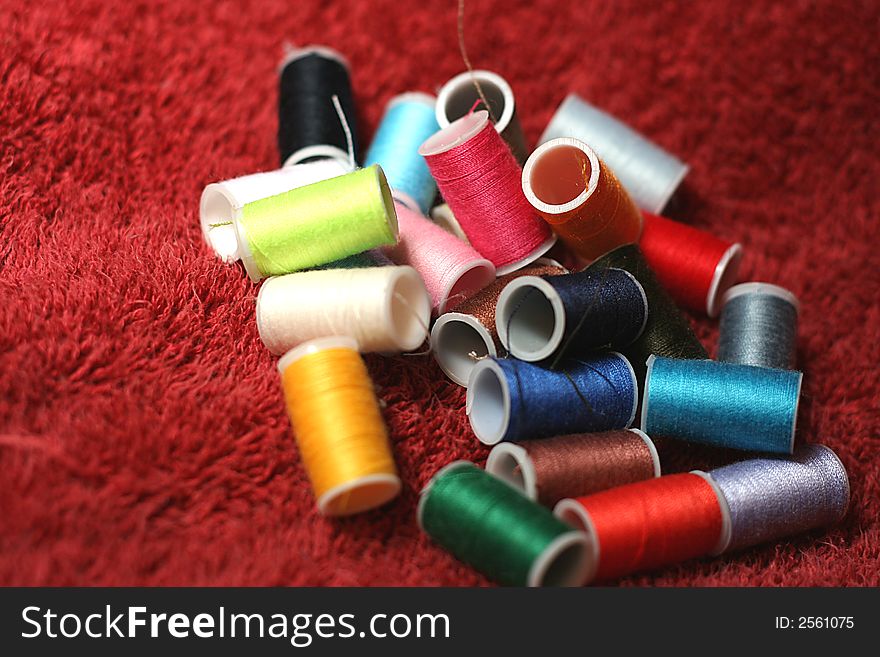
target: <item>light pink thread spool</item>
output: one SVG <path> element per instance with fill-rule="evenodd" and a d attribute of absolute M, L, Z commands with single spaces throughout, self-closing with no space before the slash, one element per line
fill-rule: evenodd
<path fill-rule="evenodd" d="M 400 235 L 398 244 L 385 249 L 386 255 L 398 265 L 411 265 L 421 276 L 432 299 L 432 305 L 435 313 L 443 313 L 466 299 L 495 280 L 495 266 L 472 247 L 400 202 L 396 202 Z"/>
<path fill-rule="evenodd" d="M 425 158 L 442 194 L 471 244 L 479 253 L 494 263 L 498 276 L 512 272 L 536 260 L 555 243 L 556 238 L 547 224 L 540 219 L 526 199 L 521 186 L 521 169 L 490 121 L 486 111 L 478 111 L 460 118 L 425 141 L 418 151 Z"/>

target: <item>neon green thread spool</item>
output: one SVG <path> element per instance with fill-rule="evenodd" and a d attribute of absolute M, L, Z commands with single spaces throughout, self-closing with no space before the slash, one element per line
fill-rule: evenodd
<path fill-rule="evenodd" d="M 398 235 L 397 217 L 390 190 L 381 167 L 374 165 L 354 172 L 295 189 L 248 204 L 241 209 L 234 220 L 241 258 L 250 277 L 256 281 L 268 276 L 289 273 L 321 265 L 380 246 L 396 244 Z"/>
<path fill-rule="evenodd" d="M 456 461 L 439 470 L 422 492 L 417 513 L 418 525 L 436 541 L 459 558 L 500 583 L 517 586 L 578 586 L 584 583 L 590 566 L 587 535 L 553 517 L 549 510 L 529 499 L 512 487 L 466 461 Z"/>

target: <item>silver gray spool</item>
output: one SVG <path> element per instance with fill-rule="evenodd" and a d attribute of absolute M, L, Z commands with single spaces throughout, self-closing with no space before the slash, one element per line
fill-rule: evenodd
<path fill-rule="evenodd" d="M 775 285 L 753 282 L 732 286 L 724 296 L 721 316 L 717 360 L 732 363 L 783 369 L 793 369 L 795 364 L 797 328 L 799 305 L 795 296 L 790 291 Z"/>
<path fill-rule="evenodd" d="M 689 170 L 687 165 L 622 122 L 588 103 L 575 94 L 570 94 L 559 107 L 539 140 L 539 145 L 558 137 L 574 137 L 588 144 L 614 173 L 640 208 L 659 215 Z"/>

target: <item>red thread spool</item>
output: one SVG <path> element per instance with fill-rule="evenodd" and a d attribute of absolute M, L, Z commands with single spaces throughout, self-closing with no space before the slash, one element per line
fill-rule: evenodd
<path fill-rule="evenodd" d="M 591 580 L 607 581 L 633 573 L 675 563 L 721 551 L 729 541 L 730 531 L 729 515 L 722 511 L 721 495 L 706 473 L 693 472 L 664 476 L 623 486 L 576 499 L 566 499 L 559 502 L 554 511 L 558 517 L 584 530 L 590 538 L 592 557 Z"/>
<path fill-rule="evenodd" d="M 527 159 L 522 176 L 522 188 L 527 200 L 562 239 L 581 258 L 589 263 L 621 245 L 638 242 L 642 228 L 642 214 L 613 173 L 586 144 L 574 138 L 557 138 L 543 144 Z"/>
<path fill-rule="evenodd" d="M 714 318 L 720 311 L 720 300 L 727 289 L 736 282 L 742 251 L 740 244 L 721 240 L 706 232 L 669 219 L 644 212 L 644 227 L 640 242 L 640 246 L 647 261 L 656 274 L 661 283 L 678 302 L 692 310 L 706 313 Z"/>
<path fill-rule="evenodd" d="M 538 218 L 523 195 L 520 181 L 521 171 L 509 148 L 498 134 L 485 111 L 478 111 L 460 118 L 425 141 L 419 149 L 438 185 L 439 189 L 472 246 L 495 265 L 498 276 L 514 271 L 537 259 L 555 243 L 555 237 L 545 223 Z"/>

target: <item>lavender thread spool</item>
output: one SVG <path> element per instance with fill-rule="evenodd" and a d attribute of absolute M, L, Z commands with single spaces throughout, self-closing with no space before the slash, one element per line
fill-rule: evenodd
<path fill-rule="evenodd" d="M 752 282 L 733 286 L 725 295 L 721 317 L 717 360 L 726 362 L 782 369 L 793 369 L 795 362 L 797 326 L 799 310 L 798 300 L 790 291 L 772 284 Z"/>
<path fill-rule="evenodd" d="M 850 489 L 846 470 L 837 456 L 830 448 L 820 445 L 801 445 L 791 457 L 751 459 L 712 470 L 709 474 L 720 490 L 726 503 L 722 505 L 722 512 L 729 511 L 731 530 L 731 539 L 724 552 L 740 549 L 836 523 L 844 517 L 849 503 Z"/>

